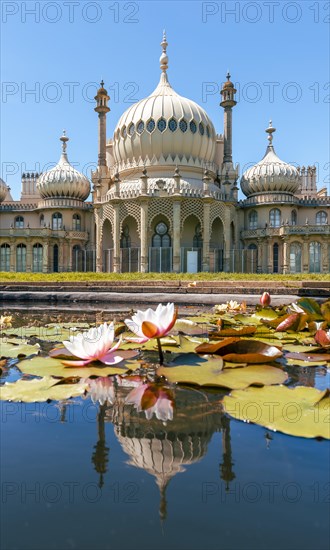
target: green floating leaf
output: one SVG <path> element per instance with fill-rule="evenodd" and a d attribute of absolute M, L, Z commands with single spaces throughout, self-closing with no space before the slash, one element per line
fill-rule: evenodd
<path fill-rule="evenodd" d="M 251 316 L 251 320 L 256 319 L 260 321 L 261 320 L 269 320 L 267 321 L 273 320 L 278 318 L 278 313 L 277 315 L 276 311 L 271 308 L 264 308 L 257 311 Z"/>
<path fill-rule="evenodd" d="M 266 365 L 255 365 L 242 368 L 229 368 L 223 369 L 223 362 L 221 358 L 213 358 L 208 361 L 200 360 L 194 365 L 187 365 L 171 367 L 160 367 L 157 371 L 157 375 L 165 377 L 169 382 L 189 384 L 203 386 L 217 386 L 232 389 L 242 389 L 252 385 L 263 385 L 280 384 L 286 381 L 288 376 L 285 372 L 277 368 Z"/>
<path fill-rule="evenodd" d="M 19 362 L 17 366 L 23 373 L 43 377 L 43 376 L 74 377 L 87 378 L 91 376 L 108 376 L 118 374 L 123 374 L 129 370 L 134 370 L 140 366 L 136 361 L 124 361 L 113 367 L 107 366 L 96 362 L 83 367 L 65 367 L 59 359 L 48 357 L 37 356 Z"/>
<path fill-rule="evenodd" d="M 325 301 L 327 302 L 322 303 L 320 307 L 323 317 L 328 324 L 330 324 L 330 300 Z"/>
<path fill-rule="evenodd" d="M 321 391 L 314 388 L 300 386 L 292 389 L 282 385 L 277 387 L 251 388 L 241 391 L 234 391 L 223 399 L 223 405 L 226 412 L 231 416 L 240 420 L 252 422 L 270 429 L 282 432 L 289 435 L 308 438 L 322 437 L 330 440 L 330 426 L 329 421 L 330 405 L 329 390 Z"/>
<path fill-rule="evenodd" d="M 173 332 L 176 331 L 181 332 L 186 335 L 195 336 L 205 334 L 207 334 L 208 330 L 206 325 L 208 324 L 204 323 L 203 326 L 193 321 L 186 319 L 178 319 L 175 323 L 175 324 L 172 330 Z"/>
<path fill-rule="evenodd" d="M 75 384 L 69 383 L 59 383 L 59 381 L 51 377 L 45 377 L 40 379 L 26 380 L 19 380 L 13 383 L 7 383 L 3 386 L 0 387 L 0 399 L 5 400 L 27 402 L 44 402 L 50 400 L 60 400 L 83 395 L 88 386 L 87 382 L 81 382 Z"/>
<path fill-rule="evenodd" d="M 0 357 L 11 358 L 16 358 L 20 356 L 26 356 L 38 353 L 41 347 L 37 344 L 33 345 L 26 344 L 28 342 L 17 339 L 14 339 L 9 341 L 5 341 L 2 339 L 0 339 Z"/>

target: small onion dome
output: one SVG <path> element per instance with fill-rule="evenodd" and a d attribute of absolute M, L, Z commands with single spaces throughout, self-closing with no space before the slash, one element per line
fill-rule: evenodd
<path fill-rule="evenodd" d="M 114 131 L 113 150 L 116 164 L 119 170 L 130 168 L 138 162 L 145 164 L 168 164 L 173 165 L 175 157 L 184 158 L 189 164 L 202 166 L 214 161 L 216 141 L 216 133 L 212 122 L 203 108 L 193 101 L 177 94 L 169 83 L 167 74 L 168 62 L 166 37 L 164 33 L 162 44 L 162 53 L 160 59 L 161 74 L 159 84 L 151 95 L 130 106 L 120 118 Z"/>
<path fill-rule="evenodd" d="M 55 167 L 39 176 L 36 186 L 42 198 L 66 198 L 77 199 L 83 201 L 87 198 L 90 192 L 90 183 L 87 177 L 74 168 L 69 162 L 66 151 L 67 144 L 66 143 L 69 139 L 66 135 L 65 131 L 60 139 L 62 142 L 62 154 L 58 163 Z"/>
<path fill-rule="evenodd" d="M 276 154 L 272 142 L 272 134 L 276 129 L 272 127 L 272 122 L 271 120 L 269 126 L 265 131 L 270 135 L 268 136 L 269 144 L 262 160 L 244 172 L 241 179 L 241 188 L 244 194 L 248 197 L 255 194 L 272 193 L 288 193 L 293 194 L 298 190 L 300 183 L 300 176 L 297 168 L 281 160 Z"/>
<path fill-rule="evenodd" d="M 98 95 L 108 95 L 107 92 L 107 91 L 104 87 L 104 81 L 102 80 L 100 84 L 102 86 L 98 89 L 97 94 Z"/>
<path fill-rule="evenodd" d="M 231 75 L 230 74 L 228 70 L 226 77 L 227 79 L 228 80 L 224 83 L 223 88 L 234 88 L 234 85 L 230 80 Z"/>
<path fill-rule="evenodd" d="M 5 182 L 0 178 L 0 203 L 4 201 L 6 197 L 8 192 L 8 188 Z"/>

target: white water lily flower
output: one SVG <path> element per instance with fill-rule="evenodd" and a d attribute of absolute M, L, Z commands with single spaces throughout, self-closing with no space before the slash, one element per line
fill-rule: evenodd
<path fill-rule="evenodd" d="M 94 327 L 85 332 L 70 336 L 70 341 L 63 341 L 65 348 L 65 352 L 67 351 L 68 355 L 72 355 L 82 360 L 80 361 L 61 361 L 68 366 L 83 366 L 97 360 L 108 365 L 113 365 L 123 361 L 124 358 L 121 353 L 116 352 L 121 343 L 121 339 L 113 345 L 115 332 L 113 321 L 109 326 L 106 322 L 98 327 Z"/>
<path fill-rule="evenodd" d="M 131 338 L 130 341 L 139 343 L 143 343 L 152 338 L 160 338 L 167 335 L 173 327 L 177 318 L 177 313 L 173 303 L 169 303 L 166 305 L 159 304 L 155 310 L 148 308 L 147 310 L 143 311 L 138 310 L 136 314 L 132 316 L 132 319 L 126 319 L 125 322 L 129 329 L 139 337 L 137 338 Z"/>

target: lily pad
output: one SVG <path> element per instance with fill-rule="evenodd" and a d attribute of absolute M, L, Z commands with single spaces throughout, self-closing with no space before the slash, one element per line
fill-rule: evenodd
<path fill-rule="evenodd" d="M 305 297 L 303 298 L 302 298 L 297 301 L 297 305 L 301 308 L 307 313 L 310 320 L 318 321 L 322 321 L 323 317 L 320 306 L 317 301 L 311 298 Z"/>
<path fill-rule="evenodd" d="M 223 363 L 221 357 L 192 366 L 188 365 L 173 367 L 160 367 L 157 371 L 157 375 L 165 377 L 169 382 L 189 384 L 203 386 L 217 386 L 232 389 L 240 389 L 245 388 L 251 385 L 263 385 L 280 384 L 286 381 L 288 376 L 285 372 L 277 368 L 266 365 L 256 365 L 233 369 L 223 369 Z"/>
<path fill-rule="evenodd" d="M 4 386 L 0 387 L 0 399 L 3 400 L 30 402 L 42 402 L 50 400 L 60 400 L 82 395 L 88 387 L 87 383 L 81 381 L 75 384 L 69 383 L 59 383 L 59 381 L 51 377 L 45 377 L 40 379 L 26 380 L 19 380 L 13 383 L 6 383 Z"/>
<path fill-rule="evenodd" d="M 240 362 L 252 364 L 270 362 L 282 356 L 282 352 L 277 347 L 268 345 L 253 339 L 249 340 L 237 338 L 227 338 L 221 342 L 213 343 L 203 343 L 196 348 L 196 353 L 207 353 L 221 355 L 225 361 L 232 362 Z"/>
<path fill-rule="evenodd" d="M 292 389 L 281 385 L 276 387 L 250 388 L 243 391 L 234 391 L 223 399 L 223 405 L 226 412 L 231 416 L 240 420 L 252 422 L 272 430 L 280 431 L 289 435 L 309 438 L 322 437 L 330 440 L 330 426 L 329 421 L 330 405 L 329 390 L 321 391 L 314 388 L 300 386 Z"/>
<path fill-rule="evenodd" d="M 9 341 L 5 341 L 2 339 L 0 339 L 0 358 L 4 357 L 9 358 L 17 358 L 21 356 L 27 356 L 38 353 L 41 347 L 37 344 L 33 345 L 28 344 L 26 341 L 19 340 L 17 339 Z"/>
<path fill-rule="evenodd" d="M 135 370 L 140 365 L 135 361 L 124 361 L 113 367 L 106 366 L 96 362 L 85 367 L 65 367 L 59 359 L 48 357 L 37 356 L 19 362 L 17 366 L 23 373 L 43 377 L 43 376 L 72 377 L 76 377 L 87 378 L 91 376 L 106 376 L 118 374 L 123 374 L 129 370 Z"/>

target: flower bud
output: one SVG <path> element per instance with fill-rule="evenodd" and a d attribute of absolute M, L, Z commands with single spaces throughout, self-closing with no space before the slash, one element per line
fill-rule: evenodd
<path fill-rule="evenodd" d="M 269 293 L 268 292 L 264 292 L 260 298 L 260 304 L 263 306 L 269 306 L 271 302 L 271 297 Z"/>

